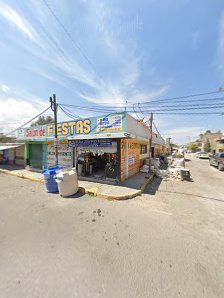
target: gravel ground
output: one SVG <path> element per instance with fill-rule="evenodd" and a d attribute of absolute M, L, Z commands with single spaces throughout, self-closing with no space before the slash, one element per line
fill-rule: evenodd
<path fill-rule="evenodd" d="M 63 200 L 57 195 L 47 194 L 41 184 L 18 178 L 0 174 L 0 289 L 1 297 L 136 297 L 224 297 L 224 291 L 224 236 L 224 173 L 208 166 L 208 160 L 197 160 L 192 155 L 187 165 L 191 170 L 194 182 L 164 181 L 157 179 L 146 189 L 146 193 L 130 201 L 110 201 L 85 195 Z"/>

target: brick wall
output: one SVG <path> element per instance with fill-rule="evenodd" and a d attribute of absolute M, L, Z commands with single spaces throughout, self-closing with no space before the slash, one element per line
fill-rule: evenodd
<path fill-rule="evenodd" d="M 125 179 L 126 165 L 125 167 L 126 163 L 126 142 L 123 138 L 121 141 L 121 181 L 124 181 Z"/>
<path fill-rule="evenodd" d="M 140 169 L 140 145 L 139 141 L 132 140 L 123 140 L 122 138 L 121 143 L 121 181 L 124 181 L 126 177 L 126 161 L 128 157 L 128 177 L 130 177 L 138 173 Z M 127 157 L 126 146 L 126 142 L 128 141 L 128 155 Z"/>

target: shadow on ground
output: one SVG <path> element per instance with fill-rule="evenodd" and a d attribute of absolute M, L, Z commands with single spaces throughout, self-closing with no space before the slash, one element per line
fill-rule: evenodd
<path fill-rule="evenodd" d="M 144 192 L 144 194 L 146 194 L 155 195 L 158 190 L 160 185 L 162 181 L 162 178 L 155 177 L 152 181 L 146 188 Z"/>
<path fill-rule="evenodd" d="M 1 169 L 9 171 L 19 170 L 23 170 L 24 168 L 24 166 L 14 165 L 4 164 L 0 164 Z"/>
<path fill-rule="evenodd" d="M 86 194 L 78 192 L 74 194 L 73 195 L 64 197 L 59 195 L 59 193 L 55 193 L 55 194 L 60 196 L 61 198 L 68 199 L 68 200 L 71 199 L 77 199 L 81 198 L 86 195 Z"/>

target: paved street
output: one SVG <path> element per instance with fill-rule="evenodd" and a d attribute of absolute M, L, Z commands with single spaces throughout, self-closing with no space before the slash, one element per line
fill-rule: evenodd
<path fill-rule="evenodd" d="M 190 169 L 195 182 L 166 181 L 154 180 L 143 195 L 132 200 L 122 201 L 113 201 L 82 195 L 69 199 L 62 199 L 57 195 L 47 194 L 40 183 L 0 174 L 0 289 L 1 297 L 142 297 L 224 297 L 224 291 L 224 188 L 224 173 L 208 165 L 208 160 L 199 160 L 189 154 L 190 161 L 185 164 Z"/>

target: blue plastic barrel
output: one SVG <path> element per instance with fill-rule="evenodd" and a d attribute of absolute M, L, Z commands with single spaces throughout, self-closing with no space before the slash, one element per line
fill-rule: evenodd
<path fill-rule="evenodd" d="M 58 186 L 56 180 L 55 182 L 54 176 L 57 172 L 63 168 L 62 166 L 54 166 L 56 167 L 51 167 L 43 170 L 44 179 L 47 190 L 50 193 L 54 193 L 58 192 Z"/>

